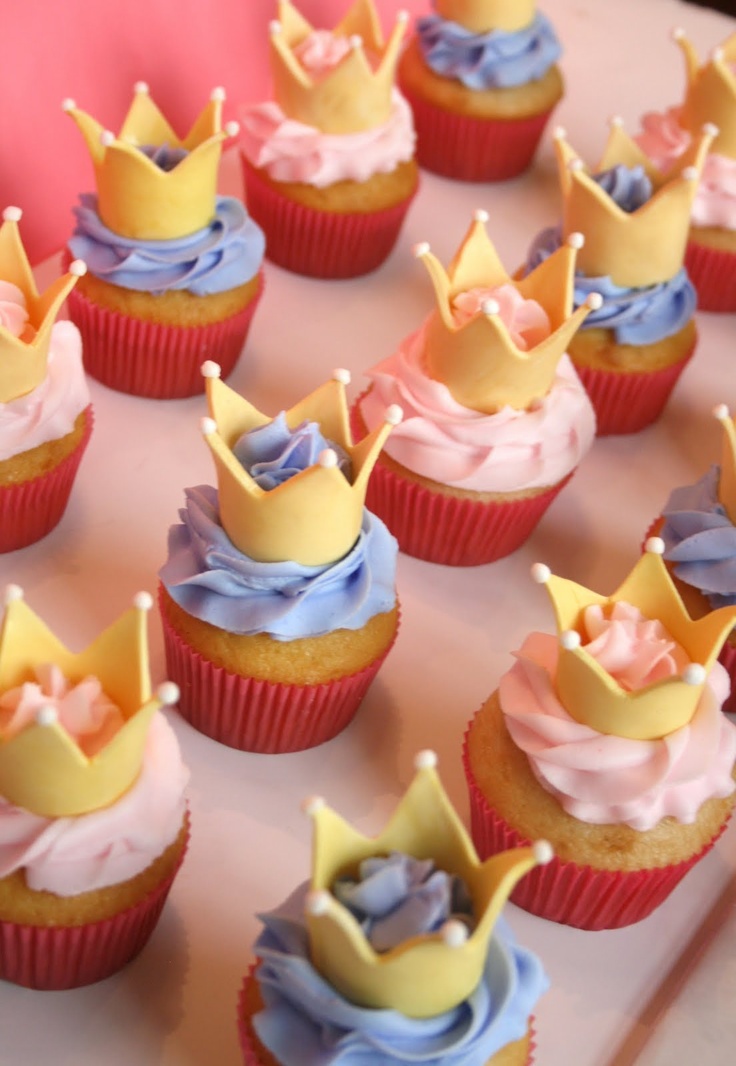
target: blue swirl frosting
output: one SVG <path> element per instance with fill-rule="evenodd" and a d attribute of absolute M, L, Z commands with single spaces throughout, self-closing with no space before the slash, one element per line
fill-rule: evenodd
<path fill-rule="evenodd" d="M 659 534 L 665 543 L 665 559 L 674 563 L 674 574 L 685 583 L 699 590 L 705 595 L 713 609 L 723 606 L 736 604 L 736 530 L 718 498 L 719 466 L 713 465 L 703 477 L 694 484 L 677 488 L 671 494 L 663 511 L 665 521 Z"/>
<path fill-rule="evenodd" d="M 652 182 L 641 165 L 630 167 L 620 164 L 592 176 L 592 178 L 620 208 L 628 213 L 632 213 L 644 204 L 651 198 L 653 189 Z"/>
<path fill-rule="evenodd" d="M 116 234 L 103 224 L 97 212 L 97 196 L 87 193 L 80 196 L 80 204 L 75 207 L 76 227 L 68 245 L 73 257 L 84 259 L 91 273 L 105 281 L 123 288 L 159 294 L 172 290 L 187 290 L 198 297 L 228 291 L 251 280 L 259 271 L 264 256 L 265 240 L 262 230 L 248 215 L 243 204 L 234 197 L 217 197 L 215 215 L 209 226 L 183 237 L 169 240 L 137 240 Z"/>
<path fill-rule="evenodd" d="M 427 64 L 436 74 L 457 80 L 471 90 L 482 90 L 520 86 L 543 77 L 561 55 L 561 47 L 551 23 L 543 14 L 538 13 L 529 25 L 520 30 L 511 32 L 496 30 L 482 34 L 477 34 L 456 23 L 434 15 L 417 19 L 417 30 L 420 48 Z"/>
<path fill-rule="evenodd" d="M 349 480 L 351 468 L 350 458 L 343 448 L 324 437 L 317 423 L 306 421 L 293 430 L 288 427 L 286 416 L 283 411 L 270 422 L 244 434 L 233 446 L 233 454 L 261 488 L 268 491 L 300 472 L 316 464 L 321 452 L 329 448 L 337 454 L 339 467 Z"/>
<path fill-rule="evenodd" d="M 538 958 L 516 944 L 508 925 L 500 918 L 490 944 L 483 979 L 466 1000 L 451 1010 L 430 1018 L 413 1019 L 392 1010 L 364 1008 L 347 1001 L 320 976 L 310 961 L 307 929 L 304 920 L 304 901 L 308 886 L 305 882 L 279 909 L 261 916 L 264 927 L 254 949 L 261 961 L 257 975 L 265 1007 L 252 1021 L 258 1037 L 283 1066 L 404 1066 L 411 1063 L 426 1066 L 477 1066 L 526 1033 L 530 1015 L 548 983 Z"/>

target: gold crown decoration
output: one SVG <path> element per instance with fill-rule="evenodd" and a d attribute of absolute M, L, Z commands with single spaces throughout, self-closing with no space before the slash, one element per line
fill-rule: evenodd
<path fill-rule="evenodd" d="M 486 413 L 492 413 L 507 405 L 517 409 L 525 409 L 549 392 L 560 360 L 571 338 L 592 309 L 601 306 L 601 297 L 593 293 L 579 309 L 572 311 L 575 263 L 584 239 L 577 233 L 523 279 L 509 278 L 486 231 L 487 213 L 478 209 L 457 252 L 446 271 L 425 243 L 415 246 L 414 253 L 426 266 L 432 280 L 438 305 L 427 321 L 424 338 L 426 367 L 430 376 L 446 385 L 456 401 L 466 407 Z M 517 347 L 498 313 L 498 305 L 494 300 L 485 301 L 480 312 L 467 322 L 458 325 L 453 312 L 453 301 L 459 294 L 474 288 L 495 288 L 503 285 L 512 285 L 524 299 L 537 301 L 549 317 L 551 331 L 540 343 L 526 351 Z"/>
<path fill-rule="evenodd" d="M 69 682 L 76 684 L 91 674 L 98 679 L 106 696 L 119 707 L 125 723 L 97 753 L 89 758 L 59 722 L 54 707 L 40 708 L 34 721 L 7 740 L 0 734 L 0 793 L 8 802 L 45 817 L 75 816 L 110 805 L 132 785 L 140 771 L 150 722 L 159 706 L 176 702 L 179 692 L 173 683 L 163 683 L 152 696 L 149 676 L 146 622 L 153 598 L 147 593 L 137 594 L 133 606 L 83 651 L 76 654 L 67 649 L 24 601 L 22 590 L 11 584 L 5 591 L 5 613 L 0 634 L 0 694 L 35 679 L 34 667 L 54 663 Z"/>
<path fill-rule="evenodd" d="M 388 40 L 385 44 L 373 0 L 356 0 L 332 33 L 349 41 L 349 52 L 327 73 L 314 76 L 304 69 L 293 50 L 315 30 L 288 0 L 279 0 L 278 19 L 270 24 L 270 51 L 275 100 L 287 117 L 318 129 L 325 134 L 346 134 L 371 129 L 388 121 L 392 106 L 392 92 L 401 45 L 409 21 L 406 12 L 399 12 Z"/>
<path fill-rule="evenodd" d="M 494 927 L 502 908 L 519 879 L 537 865 L 552 859 L 552 848 L 545 842 L 505 851 L 481 862 L 463 825 L 445 793 L 435 768 L 437 759 L 433 752 L 421 752 L 415 759 L 415 777 L 386 827 L 376 839 L 363 836 L 316 796 L 304 804 L 313 821 L 313 871 L 306 909 L 311 961 L 326 980 L 353 1003 L 377 1009 L 391 1008 L 411 1017 L 429 1017 L 452 1008 L 469 996 L 481 979 Z M 353 915 L 330 891 L 337 878 L 356 874 L 359 864 L 366 858 L 387 855 L 396 850 L 420 860 L 432 859 L 438 869 L 462 878 L 472 899 L 474 923 L 471 931 L 458 919 L 450 919 L 439 931 L 412 937 L 385 952 L 375 953 Z"/>
<path fill-rule="evenodd" d="M 347 370 L 335 370 L 333 378 L 285 412 L 286 423 L 292 431 L 305 421 L 317 422 L 324 436 L 348 453 L 353 471 L 350 481 L 339 468 L 336 452 L 330 447 L 321 453 L 317 462 L 268 491 L 259 486 L 232 453 L 233 446 L 244 433 L 274 421 L 221 381 L 218 364 L 208 361 L 203 366 L 210 417 L 202 420 L 202 431 L 213 456 L 217 474 L 220 521 L 232 543 L 243 553 L 260 562 L 292 561 L 309 566 L 327 565 L 345 556 L 360 534 L 368 479 L 385 440 L 403 415 L 396 404 L 387 409 L 384 422 L 358 442 L 353 444 L 345 389 L 351 377 Z"/>
<path fill-rule="evenodd" d="M 690 212 L 705 158 L 715 135 L 715 127 L 705 126 L 666 174 L 659 171 L 626 132 L 620 119 L 615 117 L 611 123 L 609 136 L 603 156 L 594 172 L 599 173 L 620 164 L 630 167 L 641 165 L 653 184 L 653 196 L 633 212 L 627 212 L 592 178 L 591 173 L 567 142 L 565 130 L 558 128 L 554 133 L 554 143 L 563 202 L 562 237 L 577 231 L 585 232 L 587 241 L 578 258 L 578 268 L 588 276 L 609 276 L 615 284 L 626 287 L 644 287 L 670 280 L 682 266 L 690 224 Z"/>
<path fill-rule="evenodd" d="M 713 51 L 709 60 L 701 66 L 695 49 L 683 29 L 677 28 L 672 35 L 682 50 L 685 60 L 687 81 L 684 100 L 677 120 L 694 135 L 706 123 L 714 123 L 718 131 L 711 150 L 736 160 L 736 33 L 731 35 Z"/>
<path fill-rule="evenodd" d="M 18 224 L 23 214 L 18 207 L 6 207 L 2 215 L 3 222 L 0 228 L 0 280 L 12 283 L 23 293 L 33 335 L 29 340 L 22 340 L 0 324 L 0 403 L 7 403 L 30 392 L 46 378 L 48 355 L 52 329 L 63 302 L 80 277 L 86 272 L 86 265 L 80 260 L 74 260 L 65 275 L 56 279 L 43 294 L 39 294 L 20 234 Z"/>
<path fill-rule="evenodd" d="M 435 0 L 435 8 L 438 15 L 445 19 L 456 23 L 474 33 L 483 34 L 496 30 L 511 32 L 523 29 L 531 23 L 535 15 L 536 7 L 536 0 Z"/>
<path fill-rule="evenodd" d="M 720 472 L 717 491 L 719 500 L 732 524 L 736 524 L 736 428 L 727 406 L 723 404 L 715 406 L 713 413 L 716 419 L 721 423 L 722 433 Z"/>
<path fill-rule="evenodd" d="M 98 121 L 79 109 L 71 98 L 62 102 L 62 109 L 76 122 L 91 156 L 95 174 L 99 215 L 103 223 L 116 234 L 138 240 L 168 240 L 186 236 L 208 226 L 215 213 L 218 171 L 223 140 L 238 133 L 237 123 L 228 123 L 223 129 L 221 117 L 225 94 L 222 88 L 215 89 L 185 138 L 179 138 L 150 96 L 147 83 L 139 81 L 134 87 L 133 100 L 118 136 L 105 129 Z M 187 154 L 170 170 L 163 170 L 139 148 L 146 146 L 184 149 Z"/>
<path fill-rule="evenodd" d="M 638 740 L 658 739 L 686 725 L 692 718 L 704 687 L 707 676 L 736 620 L 736 606 L 720 608 L 695 621 L 690 617 L 663 560 L 664 543 L 658 536 L 647 540 L 644 553 L 619 588 L 609 596 L 601 595 L 570 580 L 553 575 L 544 564 L 535 564 L 532 569 L 533 579 L 545 585 L 554 609 L 560 639 L 559 656 L 555 684 L 558 697 L 570 716 L 600 733 Z M 646 619 L 659 621 L 691 661 L 681 675 L 658 680 L 640 689 L 626 691 L 580 644 L 585 635 L 584 609 L 597 604 L 606 612 L 620 601 L 637 607 Z"/>

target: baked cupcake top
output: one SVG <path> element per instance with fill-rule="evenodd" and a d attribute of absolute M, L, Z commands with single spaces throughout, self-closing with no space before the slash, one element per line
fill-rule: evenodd
<path fill-rule="evenodd" d="M 79 655 L 68 651 L 25 603 L 21 589 L 8 585 L 0 643 L 0 878 L 22 868 L 30 888 L 67 896 L 121 882 L 141 872 L 173 842 L 181 828 L 185 810 L 184 791 L 188 778 L 174 734 L 158 708 L 179 698 L 176 686 L 167 683 L 151 694 L 145 620 L 152 601 L 144 592 L 135 597 L 134 606 Z"/>

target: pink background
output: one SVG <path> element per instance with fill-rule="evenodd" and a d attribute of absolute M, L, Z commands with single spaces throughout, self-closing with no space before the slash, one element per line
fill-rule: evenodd
<path fill-rule="evenodd" d="M 43 259 L 61 246 L 72 228 L 71 208 L 80 192 L 93 188 L 92 165 L 74 123 L 61 112 L 60 101 L 68 97 L 116 133 L 128 108 L 136 80 L 147 80 L 154 98 L 178 133 L 183 134 L 202 108 L 212 88 L 221 84 L 227 92 L 225 119 L 236 118 L 238 105 L 266 97 L 269 84 L 266 46 L 268 21 L 276 16 L 275 0 L 64 0 L 26 0 L 13 6 L 12 18 L 3 20 L 4 43 L 0 78 L 0 209 L 13 203 L 23 209 L 22 235 L 32 261 Z M 298 7 L 314 26 L 331 28 L 349 7 L 348 0 L 299 0 Z M 391 16 L 402 7 L 413 14 L 429 11 L 429 0 L 376 0 L 387 31 Z M 10 7 L 9 0 L 3 0 L 0 10 Z"/>

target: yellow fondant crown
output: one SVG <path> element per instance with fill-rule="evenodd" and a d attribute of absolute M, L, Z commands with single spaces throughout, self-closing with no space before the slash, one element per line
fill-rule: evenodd
<path fill-rule="evenodd" d="M 431 253 L 427 244 L 416 245 L 415 252 L 429 270 L 438 305 L 427 321 L 425 329 L 425 361 L 430 376 L 446 385 L 455 399 L 469 408 L 490 414 L 506 405 L 523 410 L 548 393 L 554 379 L 557 366 L 571 338 L 593 307 L 600 306 L 600 296 L 591 297 L 585 305 L 572 312 L 575 261 L 583 240 L 578 233 L 527 276 L 519 280 L 509 278 L 486 231 L 487 212 L 477 210 L 469 229 L 447 271 Z M 523 298 L 537 301 L 549 316 L 551 332 L 542 342 L 527 350 L 519 350 L 498 314 L 498 307 L 491 300 L 468 322 L 459 325 L 453 313 L 453 301 L 459 294 L 474 288 L 494 288 L 511 284 Z"/>
<path fill-rule="evenodd" d="M 536 7 L 536 0 L 435 0 L 435 9 L 442 18 L 455 22 L 472 32 L 480 34 L 498 30 L 510 32 L 519 30 L 529 25 L 534 18 Z"/>
<path fill-rule="evenodd" d="M 325 979 L 352 1002 L 372 1008 L 391 1008 L 411 1017 L 429 1017 L 450 1009 L 467 997 L 480 982 L 493 930 L 501 909 L 518 880 L 537 864 L 549 861 L 553 852 L 546 842 L 506 851 L 480 862 L 471 841 L 440 782 L 435 768 L 436 756 L 430 751 L 417 755 L 415 776 L 389 823 L 377 838 L 364 837 L 317 797 L 304 804 L 314 823 L 312 880 L 306 906 L 311 960 Z M 394 850 L 421 860 L 432 859 L 438 869 L 463 878 L 473 903 L 474 927 L 469 931 L 454 919 L 436 933 L 418 935 L 385 952 L 375 953 L 354 917 L 330 891 L 338 877 L 355 876 L 362 859 L 387 855 Z"/>
<path fill-rule="evenodd" d="M 0 634 L 0 694 L 35 679 L 34 667 L 45 664 L 57 665 L 67 680 L 75 684 L 92 674 L 100 681 L 104 693 L 119 708 L 126 723 L 97 754 L 88 757 L 58 721 L 52 708 L 41 708 L 34 722 L 6 741 L 0 731 L 0 795 L 10 803 L 47 817 L 73 816 L 109 806 L 131 786 L 140 771 L 150 720 L 162 703 L 174 703 L 179 696 L 175 684 L 162 684 L 155 696 L 151 695 L 145 618 L 153 602 L 148 593 L 137 594 L 134 605 L 80 654 L 71 653 L 24 601 L 21 589 L 8 585 L 5 597 L 5 613 Z"/>
<path fill-rule="evenodd" d="M 700 66 L 695 49 L 683 30 L 679 29 L 673 34 L 685 57 L 687 82 L 685 96 L 679 118 L 682 125 L 695 136 L 705 123 L 714 123 L 718 132 L 712 146 L 713 151 L 736 160 L 736 32 L 730 36 L 714 50 L 708 62 Z"/>
<path fill-rule="evenodd" d="M 286 424 L 293 430 L 306 420 L 318 423 L 324 437 L 341 447 L 350 456 L 352 471 L 351 481 L 340 469 L 333 449 L 323 451 L 318 461 L 269 491 L 260 487 L 234 456 L 232 448 L 243 434 L 273 421 L 221 381 L 217 364 L 205 363 L 202 369 L 205 378 L 210 418 L 203 420 L 202 430 L 213 456 L 217 472 L 220 521 L 233 544 L 246 555 L 261 562 L 293 561 L 305 565 L 324 565 L 338 560 L 348 552 L 360 534 L 368 478 L 388 434 L 403 416 L 398 406 L 387 408 L 386 421 L 354 445 L 351 434 L 345 388 L 350 379 L 348 371 L 338 370 L 332 379 L 285 412 Z"/>
<path fill-rule="evenodd" d="M 124 237 L 145 240 L 163 240 L 183 237 L 207 226 L 214 216 L 218 173 L 222 141 L 237 132 L 237 124 L 231 123 L 222 129 L 221 116 L 224 90 L 217 88 L 184 139 L 179 138 L 151 98 L 146 83 L 135 84 L 133 101 L 118 136 L 104 129 L 98 121 L 76 107 L 73 100 L 65 100 L 61 106 L 75 121 L 85 141 L 94 165 L 100 219 L 109 229 Z M 144 146 L 182 148 L 187 154 L 171 170 L 164 170 L 139 149 Z"/>
<path fill-rule="evenodd" d="M 560 641 L 556 683 L 557 694 L 570 716 L 600 733 L 641 740 L 660 738 L 687 724 L 694 714 L 707 676 L 736 620 L 736 607 L 723 607 L 697 620 L 690 618 L 663 560 L 664 542 L 654 536 L 648 540 L 645 551 L 621 586 L 610 597 L 598 594 L 572 581 L 551 575 L 547 566 L 536 564 L 531 571 L 535 580 L 545 584 L 555 612 Z M 624 690 L 580 644 L 586 637 L 584 610 L 593 604 L 609 610 L 617 602 L 625 602 L 638 608 L 646 619 L 659 621 L 692 662 L 680 676 L 666 678 L 634 691 Z"/>
<path fill-rule="evenodd" d="M 2 214 L 3 222 L 0 228 L 0 280 L 14 284 L 23 293 L 33 335 L 28 341 L 16 336 L 0 324 L 0 403 L 6 403 L 30 392 L 45 379 L 51 331 L 62 304 L 80 276 L 86 272 L 86 265 L 78 259 L 71 263 L 67 274 L 55 280 L 43 294 L 39 294 L 19 232 L 18 223 L 23 214 L 18 207 L 7 207 Z"/>
<path fill-rule="evenodd" d="M 630 167 L 641 165 L 653 184 L 653 194 L 647 202 L 632 212 L 624 211 L 591 176 L 590 172 L 568 144 L 564 130 L 557 129 L 554 139 L 563 203 L 563 237 L 580 230 L 586 234 L 586 242 L 578 258 L 578 268 L 588 276 L 609 276 L 615 284 L 627 287 L 643 287 L 670 280 L 682 266 L 690 223 L 690 210 L 706 155 L 715 131 L 709 127 L 701 131 L 667 174 L 660 172 L 625 131 L 620 120 L 614 119 L 605 151 L 596 169 L 596 174 L 619 164 Z"/>
<path fill-rule="evenodd" d="M 407 22 L 406 13 L 400 12 L 388 41 L 385 45 L 373 0 L 356 0 L 346 15 L 332 32 L 334 36 L 349 38 L 350 50 L 328 73 L 312 76 L 302 65 L 293 50 L 315 30 L 288 0 L 279 0 L 278 19 L 270 26 L 270 48 L 275 100 L 288 117 L 330 134 L 350 133 L 373 128 L 386 122 L 390 115 L 395 71 Z"/>
<path fill-rule="evenodd" d="M 718 497 L 732 524 L 736 524 L 736 427 L 727 407 L 719 404 L 714 410 L 714 414 L 721 424 L 722 428 L 722 439 L 720 473 L 718 483 Z"/>

